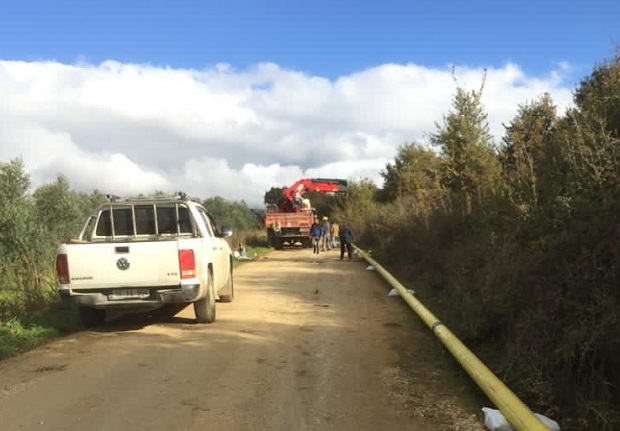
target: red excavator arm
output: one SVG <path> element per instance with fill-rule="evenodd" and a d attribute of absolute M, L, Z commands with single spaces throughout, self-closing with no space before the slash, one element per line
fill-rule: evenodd
<path fill-rule="evenodd" d="M 337 179 L 311 178 L 305 178 L 297 181 L 291 186 L 284 189 L 283 192 L 285 199 L 280 206 L 280 210 L 290 212 L 299 211 L 300 206 L 296 201 L 296 195 L 302 197 L 305 193 L 310 192 L 335 193 L 346 193 L 348 188 L 348 184 L 347 180 Z"/>

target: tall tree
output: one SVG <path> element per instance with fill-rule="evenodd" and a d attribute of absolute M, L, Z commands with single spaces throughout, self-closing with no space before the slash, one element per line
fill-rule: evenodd
<path fill-rule="evenodd" d="M 574 102 L 577 108 L 581 114 L 587 116 L 590 121 L 610 133 L 613 138 L 620 138 L 620 46 L 619 44 L 615 58 L 611 61 L 605 62 L 595 68 L 592 74 L 581 82 L 575 93 Z"/>
<path fill-rule="evenodd" d="M 79 199 L 76 193 L 70 189 L 69 183 L 65 175 L 59 174 L 54 182 L 41 186 L 34 192 L 33 196 L 35 200 L 36 216 L 37 221 L 41 224 L 48 234 L 48 239 L 53 246 L 68 240 L 77 233 L 77 229 L 82 221 L 83 215 Z"/>
<path fill-rule="evenodd" d="M 469 92 L 458 86 L 452 101 L 452 111 L 444 118 L 443 125 L 437 125 L 437 132 L 431 136 L 431 142 L 439 147 L 442 152 L 441 175 L 441 182 L 451 193 L 461 215 L 466 215 L 471 211 L 472 197 L 482 198 L 486 189 L 496 181 L 499 175 L 499 167 L 493 145 L 486 114 L 481 101 L 483 86 L 477 91 L 473 90 Z"/>
<path fill-rule="evenodd" d="M 26 293 L 37 290 L 41 285 L 42 280 L 41 269 L 42 255 L 45 250 L 43 243 L 44 232 L 36 221 L 34 206 L 31 198 L 28 194 L 30 183 L 29 175 L 25 171 L 22 159 L 14 159 L 7 163 L 0 163 L 0 276 L 4 287 L 10 287 L 22 289 Z"/>
<path fill-rule="evenodd" d="M 388 163 L 380 173 L 384 180 L 384 184 L 379 197 L 385 201 L 393 201 L 397 199 L 412 198 L 422 205 L 425 198 L 439 189 L 439 157 L 434 151 L 413 143 L 400 146 L 393 163 Z"/>
<path fill-rule="evenodd" d="M 345 225 L 353 228 L 356 236 L 356 240 L 360 240 L 364 236 L 368 230 L 370 225 L 375 224 L 380 216 L 379 211 L 379 206 L 377 202 L 377 197 L 378 189 L 374 182 L 368 179 L 363 179 L 358 181 L 350 181 L 348 187 L 348 194 L 346 198 L 342 200 L 337 208 L 334 208 L 334 217 L 341 227 Z"/>
<path fill-rule="evenodd" d="M 271 187 L 270 191 L 265 192 L 264 201 L 265 205 L 270 206 L 277 206 L 283 198 L 283 193 L 284 187 Z"/>
<path fill-rule="evenodd" d="M 570 182 L 570 189 L 588 189 L 594 192 L 593 198 L 600 198 L 614 193 L 620 184 L 620 147 L 618 143 L 620 139 L 620 46 L 614 61 L 605 63 L 595 68 L 591 76 L 581 82 L 575 93 L 574 101 L 577 108 L 568 112 L 566 126 L 567 158 L 573 172 Z"/>
<path fill-rule="evenodd" d="M 211 213 L 220 226 L 226 225 L 231 226 L 237 231 L 246 231 L 259 228 L 260 222 L 255 212 L 250 209 L 244 201 L 235 201 L 231 202 L 219 196 L 215 196 L 207 199 L 202 202 L 203 206 Z"/>
<path fill-rule="evenodd" d="M 538 204 L 539 186 L 539 180 L 550 173 L 554 150 L 554 139 L 558 120 L 555 107 L 549 94 L 544 94 L 537 101 L 521 105 L 516 116 L 506 128 L 506 132 L 500 152 L 500 158 L 502 165 L 504 177 L 508 181 L 509 196 L 512 202 L 523 211 L 529 211 Z"/>

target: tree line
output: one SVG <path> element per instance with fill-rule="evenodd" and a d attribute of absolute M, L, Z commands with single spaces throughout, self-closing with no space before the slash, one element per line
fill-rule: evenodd
<path fill-rule="evenodd" d="M 451 107 L 425 145 L 413 142 L 401 146 L 394 160 L 380 173 L 385 181 L 381 190 L 367 179 L 351 184 L 349 197 L 336 212 L 336 217 L 352 225 L 358 234 L 358 241 L 402 278 L 416 285 L 415 290 L 434 310 L 505 381 L 534 408 L 563 420 L 563 430 L 620 430 L 620 183 L 620 54 L 596 67 L 574 90 L 573 106 L 560 115 L 549 94 L 524 102 L 506 128 L 500 143 L 493 143 L 481 98 L 485 86 L 469 91 L 457 85 Z"/>

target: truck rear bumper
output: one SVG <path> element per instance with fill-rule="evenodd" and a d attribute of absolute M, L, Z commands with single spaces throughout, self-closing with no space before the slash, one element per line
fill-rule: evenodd
<path fill-rule="evenodd" d="M 200 284 L 189 284 L 176 287 L 163 288 L 144 288 L 140 290 L 149 290 L 149 295 L 145 298 L 123 298 L 118 295 L 112 297 L 113 293 L 128 289 L 103 289 L 99 291 L 73 291 L 69 289 L 59 289 L 59 295 L 63 301 L 71 302 L 80 306 L 85 306 L 104 309 L 113 308 L 156 308 L 165 304 L 188 303 L 193 302 L 199 299 L 200 288 Z"/>

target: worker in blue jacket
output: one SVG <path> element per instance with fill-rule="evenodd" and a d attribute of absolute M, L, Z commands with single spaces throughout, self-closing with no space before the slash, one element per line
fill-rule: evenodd
<path fill-rule="evenodd" d="M 323 233 L 322 225 L 319 224 L 317 219 L 315 218 L 313 223 L 310 228 L 310 235 L 312 243 L 313 249 L 313 254 L 319 254 L 320 248 L 320 244 Z"/>

